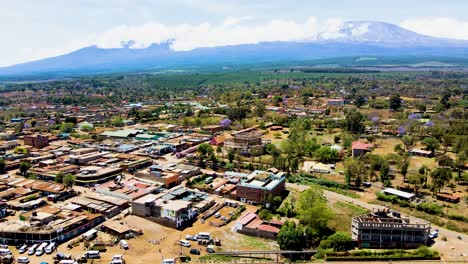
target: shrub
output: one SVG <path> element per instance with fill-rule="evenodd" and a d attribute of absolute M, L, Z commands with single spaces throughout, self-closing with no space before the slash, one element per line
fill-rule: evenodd
<path fill-rule="evenodd" d="M 416 206 L 416 210 L 423 211 L 429 214 L 442 215 L 443 213 L 443 207 L 437 204 L 433 203 L 421 203 Z"/>

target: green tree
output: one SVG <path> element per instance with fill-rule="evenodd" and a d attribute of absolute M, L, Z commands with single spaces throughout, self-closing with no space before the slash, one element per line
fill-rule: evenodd
<path fill-rule="evenodd" d="M 408 159 L 404 161 L 401 166 L 401 174 L 403 175 L 404 181 L 405 183 L 406 181 L 406 176 L 408 172 L 408 170 L 410 163 Z"/>
<path fill-rule="evenodd" d="M 315 158 L 320 161 L 323 162 L 330 162 L 338 160 L 339 156 L 338 152 L 334 149 L 332 149 L 328 146 L 321 146 L 315 153 Z"/>
<path fill-rule="evenodd" d="M 6 163 L 4 159 L 0 159 L 0 173 L 3 173 L 5 171 Z"/>
<path fill-rule="evenodd" d="M 413 184 L 416 195 L 425 182 L 425 175 L 418 174 L 414 174 L 409 176 L 409 183 L 412 184 Z"/>
<path fill-rule="evenodd" d="M 112 126 L 119 127 L 123 126 L 124 125 L 123 120 L 120 116 L 115 116 L 111 118 L 111 122 Z"/>
<path fill-rule="evenodd" d="M 352 239 L 350 235 L 344 232 L 336 232 L 336 233 L 330 236 L 326 239 L 321 241 L 320 244 L 320 248 L 325 249 L 332 249 L 333 251 L 340 252 L 351 250 L 353 247 L 353 243 Z"/>
<path fill-rule="evenodd" d="M 389 173 L 390 169 L 389 165 L 387 161 L 384 161 L 381 166 L 380 171 L 380 176 L 381 182 L 383 182 L 387 181 L 389 177 Z"/>
<path fill-rule="evenodd" d="M 281 250 L 302 250 L 310 248 L 313 242 L 314 237 L 317 237 L 316 233 L 312 229 L 288 220 L 282 226 L 276 240 Z"/>
<path fill-rule="evenodd" d="M 462 152 L 458 153 L 454 163 L 454 165 L 457 171 L 458 177 L 458 179 L 461 179 L 462 177 L 462 173 L 466 163 L 468 160 L 467 156 L 465 151 L 460 151 Z"/>
<path fill-rule="evenodd" d="M 357 108 L 359 108 L 365 104 L 366 102 L 366 97 L 361 93 L 357 93 L 355 97 L 354 103 Z"/>
<path fill-rule="evenodd" d="M 54 181 L 58 183 L 63 183 L 63 181 L 65 174 L 63 172 L 59 172 L 55 177 Z"/>
<path fill-rule="evenodd" d="M 60 126 L 60 131 L 63 133 L 70 133 L 74 131 L 75 124 L 73 123 L 62 123 Z"/>
<path fill-rule="evenodd" d="M 443 187 L 449 183 L 452 178 L 452 173 L 450 169 L 448 168 L 436 168 L 431 174 L 432 181 L 433 185 L 433 188 L 434 192 L 439 192 Z"/>
<path fill-rule="evenodd" d="M 364 122 L 365 120 L 365 116 L 361 113 L 353 109 L 353 110 L 349 111 L 346 115 L 343 125 L 344 130 L 352 134 L 359 134 L 363 132 L 365 128 Z"/>
<path fill-rule="evenodd" d="M 333 218 L 333 213 L 326 203 L 326 201 L 323 195 L 323 191 L 318 188 L 312 187 L 301 193 L 298 201 L 296 210 L 301 223 L 318 231 L 322 231 L 326 229 L 329 221 Z"/>
<path fill-rule="evenodd" d="M 426 147 L 426 149 L 434 153 L 439 148 L 440 144 L 438 140 L 434 138 L 430 137 L 426 137 L 421 143 Z"/>
<path fill-rule="evenodd" d="M 233 161 L 235 157 L 235 149 L 231 148 L 229 148 L 228 151 L 228 159 L 230 163 L 233 163 Z"/>
<path fill-rule="evenodd" d="M 402 102 L 402 101 L 399 94 L 398 93 L 393 95 L 392 95 L 389 100 L 389 108 L 395 111 L 399 110 L 401 106 Z"/>
<path fill-rule="evenodd" d="M 74 175 L 72 174 L 66 174 L 63 179 L 63 185 L 64 183 L 67 187 L 71 188 L 74 184 L 76 179 Z"/>
<path fill-rule="evenodd" d="M 31 166 L 29 163 L 24 162 L 20 162 L 19 169 L 22 175 L 25 176 L 26 176 L 27 172 Z"/>
<path fill-rule="evenodd" d="M 212 154 L 213 153 L 213 149 L 211 145 L 208 143 L 201 143 L 203 144 L 199 144 L 197 148 L 197 151 L 201 157 L 202 158 L 203 158 Z"/>
<path fill-rule="evenodd" d="M 407 151 L 411 150 L 415 145 L 416 143 L 416 138 L 414 136 L 406 135 L 401 138 L 401 139 Z"/>

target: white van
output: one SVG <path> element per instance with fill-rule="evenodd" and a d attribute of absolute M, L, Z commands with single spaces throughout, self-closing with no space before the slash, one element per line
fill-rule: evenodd
<path fill-rule="evenodd" d="M 79 264 L 74 260 L 62 260 L 58 263 L 61 264 Z"/>
<path fill-rule="evenodd" d="M 92 229 L 88 231 L 82 235 L 83 239 L 88 241 L 93 239 L 93 238 L 97 236 L 97 231 L 96 229 Z"/>
<path fill-rule="evenodd" d="M 35 252 L 37 247 L 38 247 L 38 244 L 35 244 L 31 246 L 28 250 L 28 255 L 34 255 Z"/>
<path fill-rule="evenodd" d="M 45 252 L 46 254 L 50 254 L 54 252 L 52 251 L 54 251 L 56 247 L 56 243 L 54 242 L 50 243 L 45 249 Z"/>
<path fill-rule="evenodd" d="M 162 262 L 162 264 L 175 264 L 175 262 L 176 264 L 175 259 L 164 259 Z"/>
<path fill-rule="evenodd" d="M 22 254 L 26 252 L 28 247 L 29 246 L 25 244 L 21 246 L 18 250 L 19 253 Z"/>
<path fill-rule="evenodd" d="M 185 240 L 180 240 L 179 239 L 178 244 L 185 247 L 190 247 L 191 245 L 189 241 Z"/>
<path fill-rule="evenodd" d="M 100 257 L 100 252 L 96 250 L 92 251 L 89 251 L 85 252 L 83 256 L 87 259 L 99 259 Z"/>
<path fill-rule="evenodd" d="M 0 256 L 5 256 L 10 255 L 12 254 L 10 250 L 11 249 L 0 248 Z"/>
<path fill-rule="evenodd" d="M 128 245 L 127 241 L 123 240 L 120 240 L 120 248 L 124 249 L 125 250 L 129 249 L 129 245 Z"/>
<path fill-rule="evenodd" d="M 29 257 L 18 257 L 16 261 L 18 263 L 30 263 L 29 259 L 27 258 Z"/>
<path fill-rule="evenodd" d="M 210 233 L 206 232 L 199 232 L 196 237 L 197 237 L 197 240 L 210 240 L 211 236 L 210 237 Z"/>
<path fill-rule="evenodd" d="M 43 242 L 36 250 L 35 254 L 36 256 L 40 256 L 44 254 L 45 252 L 45 248 L 46 248 L 48 244 L 47 242 Z"/>

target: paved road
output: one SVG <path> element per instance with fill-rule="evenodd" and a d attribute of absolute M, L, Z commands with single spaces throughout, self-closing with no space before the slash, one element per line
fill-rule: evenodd
<path fill-rule="evenodd" d="M 468 261 L 468 236 L 462 233 L 457 232 L 443 228 L 433 224 L 431 224 L 432 228 L 439 230 L 439 238 L 436 239 L 436 243 L 433 246 L 434 249 L 438 250 L 441 255 L 443 260 L 452 261 Z M 324 196 L 330 201 L 338 201 L 347 202 L 361 207 L 372 211 L 374 209 L 381 209 L 385 207 L 378 205 L 370 204 L 366 202 L 330 191 L 324 190 Z M 289 183 L 286 183 L 286 187 L 292 189 L 303 191 L 310 187 L 306 185 L 301 185 Z M 409 216 L 412 221 L 425 221 L 420 219 L 413 216 Z M 441 238 L 446 237 L 448 241 L 442 241 Z M 458 236 L 462 236 L 462 240 L 458 239 Z"/>

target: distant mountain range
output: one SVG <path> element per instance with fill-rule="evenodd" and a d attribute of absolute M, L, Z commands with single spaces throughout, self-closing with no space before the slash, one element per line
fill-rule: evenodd
<path fill-rule="evenodd" d="M 113 48 L 107 49 L 94 46 L 86 47 L 64 55 L 0 68 L 0 76 L 48 74 L 70 75 L 88 73 L 104 73 L 150 71 L 158 71 L 166 69 L 178 69 L 186 67 L 214 67 L 251 65 L 257 63 L 278 63 L 290 61 L 305 61 L 338 57 L 361 56 L 412 56 L 432 58 L 439 57 L 447 57 L 468 59 L 468 41 L 438 38 L 422 35 L 392 24 L 372 21 L 350 21 L 343 24 L 337 33 L 332 36 L 322 33 L 311 39 L 299 41 L 279 42 L 264 42 L 256 44 L 247 44 L 193 49 L 189 51 L 172 51 L 170 41 L 139 49 L 132 48 L 132 41 L 123 43 L 121 48 Z"/>

